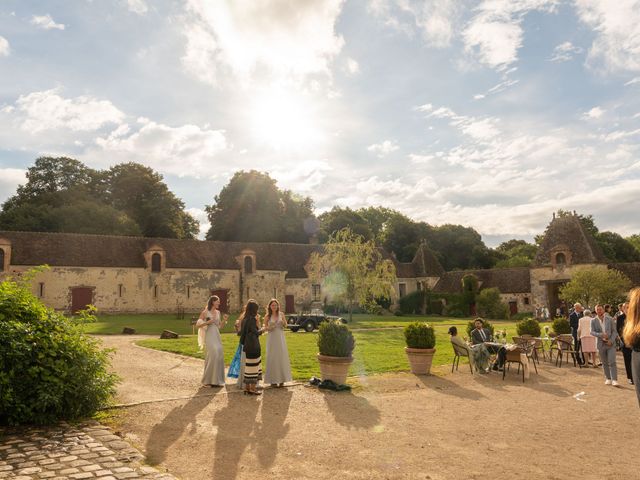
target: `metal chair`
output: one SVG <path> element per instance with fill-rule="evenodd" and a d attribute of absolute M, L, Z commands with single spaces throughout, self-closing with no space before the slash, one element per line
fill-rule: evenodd
<path fill-rule="evenodd" d="M 461 357 L 467 357 L 469 360 L 469 366 L 472 375 L 473 373 L 473 368 L 471 362 L 470 353 L 468 349 L 465 349 L 456 344 L 451 342 L 454 352 L 454 357 L 452 367 L 452 373 L 454 369 L 458 370 L 459 362 Z"/>
<path fill-rule="evenodd" d="M 574 346 L 573 340 L 573 336 L 570 334 L 561 334 L 556 337 L 557 343 L 557 347 L 556 366 L 562 367 L 563 359 L 565 357 L 571 356 L 575 367 L 576 363 L 581 369 L 583 367 L 578 360 L 577 362 L 577 355 L 578 353 Z"/>
<path fill-rule="evenodd" d="M 505 361 L 503 371 L 503 379 L 504 381 L 507 369 L 510 369 L 510 363 L 518 363 L 518 374 L 520 371 L 521 366 L 522 368 L 522 378 L 523 384 L 525 381 L 525 365 L 522 360 L 523 353 L 528 362 L 528 359 L 525 351 L 521 346 L 517 346 L 514 348 L 506 351 Z"/>

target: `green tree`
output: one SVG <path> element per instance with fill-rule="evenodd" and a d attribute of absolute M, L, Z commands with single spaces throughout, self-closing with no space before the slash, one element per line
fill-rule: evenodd
<path fill-rule="evenodd" d="M 389 260 L 382 259 L 380 251 L 372 240 L 367 241 L 347 228 L 333 234 L 325 245 L 322 253 L 314 252 L 307 263 L 306 268 L 310 278 L 323 284 L 323 288 L 338 300 L 343 299 L 348 305 L 350 321 L 352 319 L 353 308 L 355 304 L 366 306 L 376 298 L 391 298 L 396 280 L 395 265 Z"/>
<path fill-rule="evenodd" d="M 635 234 L 626 238 L 627 241 L 632 244 L 637 251 L 640 252 L 640 234 Z"/>
<path fill-rule="evenodd" d="M 495 249 L 498 259 L 494 266 L 497 268 L 520 267 L 526 267 L 530 266 L 537 252 L 537 246 L 522 240 L 513 239 L 502 243 Z"/>
<path fill-rule="evenodd" d="M 349 208 L 334 207 L 329 211 L 324 213 L 319 216 L 320 223 L 323 234 L 323 240 L 326 240 L 335 233 L 345 228 L 349 228 L 354 233 L 361 236 L 366 240 L 374 239 L 374 235 L 367 221 L 356 211 Z"/>
<path fill-rule="evenodd" d="M 465 227 L 461 225 L 447 224 L 432 228 L 427 239 L 427 243 L 434 252 L 444 269 L 448 271 L 458 269 L 489 268 L 493 265 L 494 261 L 491 253 L 482 240 L 480 234 L 471 227 Z"/>
<path fill-rule="evenodd" d="M 631 282 L 624 274 L 617 270 L 594 267 L 589 267 L 575 272 L 569 282 L 560 288 L 560 292 L 559 297 L 567 302 L 567 304 L 578 302 L 586 306 L 592 306 L 598 303 L 603 303 L 616 304 L 625 297 L 631 286 Z"/>
<path fill-rule="evenodd" d="M 508 306 L 502 302 L 500 295 L 500 290 L 497 288 L 488 288 L 480 291 L 476 298 L 477 311 L 480 316 L 495 319 L 507 319 L 509 314 Z"/>
<path fill-rule="evenodd" d="M 273 179 L 266 173 L 251 171 L 237 171 L 229 182 L 214 199 L 214 204 L 205 206 L 211 226 L 206 236 L 208 240 L 268 242 L 290 242 L 307 243 L 308 235 L 304 229 L 305 219 L 312 217 L 313 201 L 309 198 L 300 198 L 287 190 L 280 190 Z"/>
<path fill-rule="evenodd" d="M 640 262 L 640 251 L 636 250 L 633 244 L 619 234 L 608 231 L 605 231 L 598 233 L 596 239 L 606 257 L 610 260 L 615 263 L 636 262 Z"/>
<path fill-rule="evenodd" d="M 402 262 L 408 262 L 412 261 L 421 242 L 426 240 L 431 232 L 431 227 L 423 222 L 416 222 L 405 216 L 401 215 L 397 215 L 389 219 L 382 234 L 381 239 L 382 246 L 388 251 L 395 253 L 398 260 Z"/>
<path fill-rule="evenodd" d="M 364 219 L 373 234 L 377 244 L 382 245 L 382 236 L 387 229 L 390 221 L 395 218 L 402 217 L 407 218 L 405 215 L 395 210 L 379 206 L 377 207 L 371 207 L 361 208 L 355 211 Z"/>

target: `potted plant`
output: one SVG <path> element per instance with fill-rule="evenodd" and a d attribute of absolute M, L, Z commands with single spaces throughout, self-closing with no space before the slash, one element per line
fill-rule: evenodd
<path fill-rule="evenodd" d="M 406 326 L 404 330 L 406 345 L 405 351 L 407 355 L 411 368 L 411 372 L 415 374 L 429 374 L 435 352 L 435 345 L 436 341 L 433 327 L 425 323 L 419 322 L 415 322 Z"/>
<path fill-rule="evenodd" d="M 540 324 L 536 319 L 532 318 L 526 318 L 516 323 L 516 329 L 519 336 L 527 335 L 531 335 L 533 337 L 540 337 L 541 331 Z"/>
<path fill-rule="evenodd" d="M 349 368 L 353 360 L 352 353 L 355 345 L 355 341 L 351 332 L 347 326 L 339 321 L 327 321 L 320 324 L 317 343 L 319 350 L 317 357 L 320 365 L 321 376 L 322 380 L 331 380 L 337 384 L 345 384 Z"/>

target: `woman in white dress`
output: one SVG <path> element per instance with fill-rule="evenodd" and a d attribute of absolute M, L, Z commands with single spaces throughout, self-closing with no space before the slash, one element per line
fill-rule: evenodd
<path fill-rule="evenodd" d="M 280 310 L 279 302 L 275 299 L 271 299 L 267 307 L 265 315 L 263 319 L 263 329 L 268 332 L 266 343 L 266 365 L 264 382 L 275 386 L 282 387 L 285 382 L 292 382 L 292 376 L 289 355 L 284 333 L 286 322 L 284 315 Z"/>
<path fill-rule="evenodd" d="M 198 329 L 198 343 L 201 349 L 205 348 L 205 360 L 203 376 L 201 382 L 204 386 L 217 387 L 224 386 L 225 382 L 224 360 L 223 349 L 219 329 L 225 326 L 228 316 L 227 314 L 224 315 L 222 321 L 219 309 L 220 301 L 218 296 L 213 295 L 209 299 L 206 307 L 201 313 L 196 325 Z"/>
<path fill-rule="evenodd" d="M 583 310 L 583 317 L 579 318 L 579 323 L 577 331 L 577 335 L 580 340 L 580 344 L 585 362 L 585 366 L 588 366 L 589 361 L 589 357 L 591 357 L 591 362 L 593 367 L 596 368 L 598 363 L 596 355 L 597 351 L 596 344 L 596 337 L 590 334 L 591 328 L 591 322 L 592 318 L 590 309 Z"/>

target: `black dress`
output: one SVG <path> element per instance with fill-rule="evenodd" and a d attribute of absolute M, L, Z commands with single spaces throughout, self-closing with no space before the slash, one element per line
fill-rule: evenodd
<path fill-rule="evenodd" d="M 261 374 L 261 348 L 259 340 L 259 336 L 262 332 L 258 330 L 257 325 L 256 317 L 246 317 L 243 322 L 240 339 L 240 342 L 243 346 L 243 350 L 245 353 L 246 361 L 244 373 L 244 382 L 248 384 L 256 384 Z"/>

